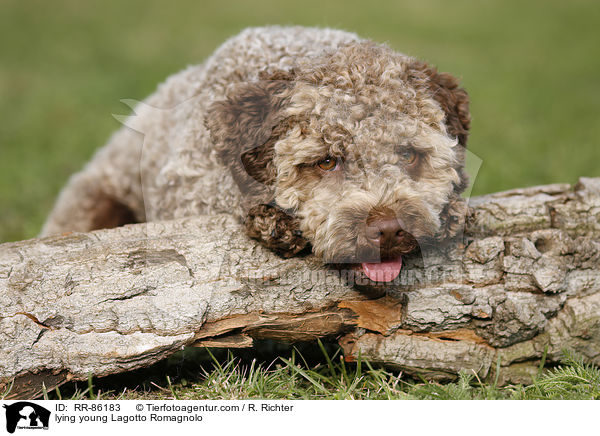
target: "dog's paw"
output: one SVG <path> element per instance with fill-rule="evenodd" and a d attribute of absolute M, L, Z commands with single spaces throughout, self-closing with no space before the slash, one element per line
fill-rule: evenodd
<path fill-rule="evenodd" d="M 464 232 L 466 217 L 468 210 L 467 202 L 461 198 L 457 198 L 450 201 L 446 206 L 440 216 L 442 223 L 440 230 L 436 235 L 436 239 L 440 241 L 450 239 Z"/>
<path fill-rule="evenodd" d="M 308 246 L 308 241 L 303 237 L 299 227 L 298 220 L 276 206 L 262 204 L 250 208 L 246 217 L 244 224 L 247 235 L 258 240 L 268 248 L 274 251 L 285 258 L 291 257 L 297 254 Z"/>

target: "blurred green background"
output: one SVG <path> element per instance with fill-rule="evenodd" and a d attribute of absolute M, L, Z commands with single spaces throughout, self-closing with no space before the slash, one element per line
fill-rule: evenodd
<path fill-rule="evenodd" d="M 460 77 L 471 96 L 473 120 L 469 149 L 484 161 L 472 191 L 477 194 L 535 184 L 576 181 L 578 175 L 600 176 L 600 31 L 600 4 L 596 1 L 513 0 L 463 1 L 426 0 L 418 1 L 317 1 L 289 2 L 266 0 L 242 1 L 160 1 L 1 0 L 0 13 L 0 242 L 35 237 L 63 184 L 120 125 L 111 115 L 127 113 L 127 108 L 118 101 L 123 98 L 144 99 L 165 77 L 208 56 L 222 41 L 245 27 L 268 24 L 295 24 L 336 27 L 352 31 L 428 61 Z"/>

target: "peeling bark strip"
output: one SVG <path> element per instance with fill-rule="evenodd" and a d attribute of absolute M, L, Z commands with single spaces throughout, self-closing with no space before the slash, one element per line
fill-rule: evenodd
<path fill-rule="evenodd" d="M 314 257 L 282 259 L 243 236 L 238 224 L 228 216 L 200 217 L 4 244 L 0 246 L 0 390 L 14 383 L 7 398 L 26 398 L 39 394 L 43 382 L 48 390 L 66 381 L 118 373 L 153 364 L 185 346 L 249 347 L 255 339 L 269 338 L 284 341 L 310 340 L 327 336 L 339 337 L 348 362 L 360 358 L 438 379 L 453 379 L 461 369 L 474 370 L 481 379 L 498 377 L 501 383 L 528 382 L 546 349 L 548 362 L 556 362 L 562 348 L 570 347 L 600 365 L 600 179 L 582 178 L 576 186 L 552 185 L 509 191 L 472 199 L 464 243 L 449 245 L 436 252 L 423 252 L 422 259 L 407 259 L 398 285 L 389 289 L 387 296 L 374 300 L 346 283 L 350 275 L 324 268 Z"/>

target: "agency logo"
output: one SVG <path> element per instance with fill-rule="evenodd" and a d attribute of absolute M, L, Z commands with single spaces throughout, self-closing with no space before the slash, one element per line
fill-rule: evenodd
<path fill-rule="evenodd" d="M 31 402 L 22 401 L 8 405 L 4 405 L 6 417 L 6 428 L 9 433 L 14 433 L 16 429 L 48 429 L 51 412 L 43 407 Z"/>

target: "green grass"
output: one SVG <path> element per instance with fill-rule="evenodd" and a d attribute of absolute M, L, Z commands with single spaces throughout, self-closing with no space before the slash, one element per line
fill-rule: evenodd
<path fill-rule="evenodd" d="M 484 2 L 435 0 L 350 2 L 340 0 L 328 1 L 280 2 L 273 0 L 239 1 L 181 1 L 167 4 L 156 0 L 117 1 L 35 0 L 3 0 L 0 4 L 0 214 L 0 242 L 35 237 L 58 192 L 70 174 L 78 170 L 119 125 L 110 114 L 128 112 L 119 101 L 124 98 L 143 99 L 153 91 L 158 83 L 187 65 L 201 62 L 227 37 L 248 26 L 268 24 L 300 24 L 344 28 L 379 41 L 386 41 L 394 48 L 429 61 L 461 77 L 472 98 L 473 127 L 469 148 L 484 161 L 473 188 L 476 194 L 535 184 L 576 181 L 578 175 L 600 176 L 600 97 L 600 57 L 596 55 L 600 40 L 600 9 L 594 0 L 565 2 L 556 0 L 519 1 L 497 0 Z"/>
<path fill-rule="evenodd" d="M 43 394 L 44 399 L 162 400 L 175 399 L 186 400 L 295 399 L 357 400 L 374 399 L 403 400 L 535 400 L 539 399 L 580 400 L 600 400 L 600 369 L 584 363 L 582 357 L 565 351 L 562 365 L 550 370 L 541 370 L 531 386 L 518 385 L 498 386 L 494 383 L 482 383 L 474 373 L 461 372 L 456 382 L 442 384 L 409 378 L 400 373 L 396 373 L 372 366 L 367 362 L 359 360 L 356 364 L 346 364 L 337 353 L 324 352 L 320 363 L 310 363 L 303 358 L 301 353 L 294 350 L 289 358 L 280 357 L 270 363 L 258 363 L 256 358 L 246 360 L 228 353 L 222 353 L 217 357 L 208 350 L 192 352 L 193 360 L 182 364 L 182 352 L 165 365 L 140 371 L 136 375 L 116 376 L 98 380 L 89 379 L 86 383 L 73 383 Z M 165 375 L 164 368 L 170 368 L 169 375 Z"/>
<path fill-rule="evenodd" d="M 152 0 L 121 1 L 33 0 L 2 0 L 0 8 L 0 242 L 34 238 L 68 176 L 79 169 L 119 125 L 111 114 L 128 113 L 120 98 L 144 99 L 169 75 L 190 64 L 199 63 L 225 39 L 247 26 L 270 24 L 299 24 L 343 28 L 378 41 L 385 41 L 398 50 L 421 58 L 461 77 L 472 98 L 473 125 L 469 148 L 484 161 L 472 191 L 477 194 L 536 184 L 576 181 L 579 176 L 600 176 L 600 81 L 599 77 L 600 9 L 595 0 L 566 2 L 557 0 L 426 1 L 324 1 L 283 2 L 272 0 L 198 1 L 186 0 L 168 3 Z M 123 396 L 138 395 L 189 398 L 306 398 L 510 398 L 598 396 L 598 385 L 565 370 L 553 379 L 540 378 L 533 387 L 498 388 L 479 384 L 468 374 L 463 374 L 457 383 L 441 385 L 412 382 L 380 369 L 349 367 L 338 361 L 301 365 L 290 356 L 288 361 L 279 359 L 272 365 L 220 359 L 217 368 L 206 367 L 203 380 L 189 382 L 170 371 L 171 387 L 164 378 L 140 381 L 141 391 L 127 388 Z M 103 396 L 94 386 L 86 386 L 68 395 Z M 123 390 L 110 387 L 112 398 Z M 128 386 L 125 380 L 117 379 L 116 386 Z M 567 368 L 581 368 L 569 362 Z"/>

